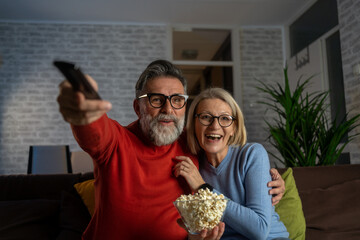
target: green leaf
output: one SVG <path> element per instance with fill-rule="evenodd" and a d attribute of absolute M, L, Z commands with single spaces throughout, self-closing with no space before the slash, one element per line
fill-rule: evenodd
<path fill-rule="evenodd" d="M 348 114 L 347 112 L 345 118 L 338 121 L 337 117 L 332 121 L 328 120 L 329 105 L 327 104 L 329 92 L 314 92 L 310 93 L 306 92 L 306 88 L 311 84 L 312 76 L 302 81 L 302 75 L 298 80 L 295 89 L 291 91 L 286 67 L 284 70 L 284 87 L 278 83 L 273 86 L 260 81 L 256 88 L 265 94 L 265 100 L 258 102 L 268 107 L 266 111 L 273 111 L 278 116 L 271 120 L 272 124 L 265 120 L 269 133 L 268 140 L 277 150 L 280 153 L 281 157 L 274 153 L 270 153 L 273 157 L 277 159 L 287 167 L 328 165 L 333 165 L 337 160 L 347 144 L 360 134 L 360 133 L 349 135 L 355 127 L 360 126 L 360 113 L 347 120 Z"/>

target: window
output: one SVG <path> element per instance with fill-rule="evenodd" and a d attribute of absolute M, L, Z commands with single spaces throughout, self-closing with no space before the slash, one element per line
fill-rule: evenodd
<path fill-rule="evenodd" d="M 183 28 L 174 28 L 172 34 L 173 63 L 181 69 L 188 82 L 188 95 L 190 96 L 190 100 L 204 89 L 210 87 L 221 87 L 233 94 L 233 66 L 232 55 L 231 30 L 217 29 Z"/>

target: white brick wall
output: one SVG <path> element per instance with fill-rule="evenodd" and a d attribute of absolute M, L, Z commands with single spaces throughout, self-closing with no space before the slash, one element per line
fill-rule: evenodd
<path fill-rule="evenodd" d="M 132 106 L 135 82 L 142 71 L 150 61 L 160 58 L 167 58 L 168 26 L 92 24 L 19 23 L 0 23 L 0 53 L 3 63 L 0 67 L 0 174 L 25 173 L 27 169 L 29 145 L 60 144 L 69 144 L 72 151 L 79 150 L 68 125 L 63 120 L 58 110 L 56 99 L 58 92 L 57 86 L 63 78 L 51 64 L 55 58 L 77 62 L 85 72 L 91 75 L 99 82 L 99 95 L 113 103 L 113 109 L 108 115 L 125 125 L 136 119 Z M 257 103 L 262 96 L 254 87 L 256 78 L 269 83 L 283 82 L 283 64 L 282 29 L 275 28 L 244 28 L 239 31 L 243 109 L 250 142 L 261 142 L 269 152 L 276 152 L 265 139 L 268 135 L 265 129 L 264 117 L 265 107 Z M 346 108 L 354 113 L 360 112 L 360 79 L 352 74 L 352 66 L 360 61 L 360 46 L 358 40 L 360 33 L 359 12 L 360 7 L 357 1 L 339 0 L 339 15 L 345 83 Z M 360 137 L 351 146 L 351 163 L 360 163 Z M 280 164 L 270 157 L 273 166 Z M 269 112 L 265 117 L 270 119 Z"/>
<path fill-rule="evenodd" d="M 36 23 L 0 23 L 0 53 L 3 63 L 0 67 L 0 174 L 23 173 L 27 172 L 28 152 L 30 145 L 44 145 L 69 144 L 71 151 L 78 150 L 79 148 L 73 137 L 68 124 L 64 122 L 58 110 L 56 99 L 58 92 L 58 84 L 64 79 L 52 65 L 53 59 L 59 59 L 73 61 L 79 64 L 85 72 L 94 77 L 99 85 L 99 92 L 103 99 L 111 101 L 114 107 L 108 115 L 125 125 L 137 119 L 132 107 L 134 95 L 134 86 L 140 74 L 151 61 L 166 57 L 167 35 L 167 27 L 159 25 L 154 26 L 128 25 L 57 24 Z"/>
<path fill-rule="evenodd" d="M 255 78 L 260 79 L 268 83 L 283 82 L 283 75 L 282 70 L 283 66 L 281 30 L 273 28 L 268 29 L 254 28 L 242 29 L 240 33 L 241 75 L 243 82 L 243 109 L 250 141 L 259 142 L 263 144 L 269 152 L 277 152 L 265 139 L 269 134 L 263 129 L 266 127 L 263 114 L 266 108 L 256 102 L 262 98 L 253 87 Z M 359 40 L 360 36 L 360 1 L 350 0 L 338 0 L 339 25 L 340 31 L 342 54 L 346 108 L 350 112 L 350 116 L 360 113 L 360 76 L 353 75 L 353 65 L 360 63 L 360 44 Z M 351 156 L 351 164 L 360 164 L 360 135 L 355 139 L 348 146 Z M 360 133 L 360 127 L 357 127 L 351 134 Z M 270 157 L 273 166 L 278 163 L 274 158 Z M 271 119 L 269 112 L 265 117 Z"/>
<path fill-rule="evenodd" d="M 243 112 L 245 119 L 246 128 L 248 133 L 248 142 L 258 142 L 264 145 L 268 152 L 272 152 L 278 155 L 276 149 L 273 148 L 270 143 L 266 140 L 269 134 L 264 120 L 265 116 L 269 122 L 269 120 L 273 114 L 269 112 L 264 116 L 266 109 L 264 105 L 258 103 L 259 100 L 263 100 L 264 95 L 254 87 L 257 86 L 256 79 L 269 84 L 275 84 L 276 82 L 283 83 L 283 63 L 282 32 L 281 28 L 245 28 L 240 31 L 240 51 L 241 73 L 241 77 L 243 89 Z M 272 166 L 282 166 L 283 165 L 274 158 L 270 156 Z"/>
<path fill-rule="evenodd" d="M 338 8 L 340 32 L 341 46 L 343 66 L 344 84 L 346 108 L 350 113 L 350 116 L 360 113 L 360 76 L 355 76 L 353 73 L 353 66 L 360 63 L 360 17 L 360 1 L 354 0 L 338 0 Z M 360 137 L 357 137 L 353 142 L 349 144 L 349 148 L 351 156 L 351 164 L 360 164 Z M 360 134 L 360 126 L 352 132 Z"/>

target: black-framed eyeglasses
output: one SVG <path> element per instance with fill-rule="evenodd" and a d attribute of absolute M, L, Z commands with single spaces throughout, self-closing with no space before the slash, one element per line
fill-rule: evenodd
<path fill-rule="evenodd" d="M 188 95 L 180 94 L 175 94 L 168 96 L 163 94 L 157 93 L 148 93 L 138 97 L 138 99 L 148 97 L 150 105 L 155 108 L 160 108 L 164 106 L 166 102 L 166 101 L 168 98 L 171 105 L 174 109 L 180 109 L 184 107 L 186 103 L 189 96 Z"/>
<path fill-rule="evenodd" d="M 229 127 L 233 122 L 233 121 L 237 119 L 227 114 L 223 114 L 219 116 L 213 116 L 212 114 L 206 113 L 202 113 L 198 114 L 194 114 L 196 115 L 194 116 L 198 118 L 200 123 L 205 126 L 210 126 L 213 122 L 216 117 L 218 121 L 218 122 L 221 127 Z"/>

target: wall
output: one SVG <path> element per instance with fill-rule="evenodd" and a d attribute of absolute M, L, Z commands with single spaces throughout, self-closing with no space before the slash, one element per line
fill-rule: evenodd
<path fill-rule="evenodd" d="M 0 72 L 0 174 L 19 173 L 26 173 L 29 145 L 62 144 L 69 144 L 71 152 L 80 150 L 73 137 L 68 124 L 64 122 L 58 110 L 56 99 L 58 92 L 58 84 L 62 81 L 62 76 L 52 65 L 53 59 L 62 59 L 76 62 L 82 67 L 83 71 L 91 75 L 99 82 L 99 95 L 113 103 L 113 108 L 108 115 L 123 124 L 127 124 L 137 118 L 132 109 L 132 102 L 134 95 L 134 86 L 140 73 L 148 63 L 157 58 L 167 58 L 167 26 L 86 24 L 26 23 L 0 23 L 0 51 L 3 61 Z M 282 80 L 282 32 L 280 28 L 244 28 L 240 32 L 242 82 L 244 93 L 243 97 L 244 109 L 249 136 L 249 140 L 263 143 L 267 149 L 271 151 L 271 146 L 265 142 L 267 135 L 264 129 L 263 115 L 264 107 L 257 104 L 258 93 L 253 84 L 255 78 L 270 82 Z"/>
<path fill-rule="evenodd" d="M 360 63 L 360 17 L 360 1 L 352 0 L 338 0 L 338 9 L 340 33 L 342 57 L 343 65 L 344 85 L 346 108 L 350 113 L 350 116 L 360 113 L 360 76 L 355 76 L 353 73 L 353 65 Z M 348 147 L 350 151 L 352 164 L 360 164 L 360 136 L 358 136 Z M 360 134 L 360 127 L 358 127 L 351 133 L 356 134 Z"/>
<path fill-rule="evenodd" d="M 283 83 L 283 37 L 283 32 L 281 28 L 243 28 L 240 32 L 240 49 L 241 75 L 243 94 L 242 98 L 243 106 L 242 108 L 245 119 L 246 128 L 248 133 L 248 142 L 261 142 L 268 151 L 278 155 L 277 151 L 266 140 L 269 134 L 266 130 L 266 125 L 264 119 L 270 121 L 275 114 L 271 112 L 266 112 L 266 108 L 263 104 L 257 103 L 266 96 L 254 87 L 258 85 L 255 80 L 260 80 L 265 83 L 269 84 L 273 84 L 277 82 Z M 270 155 L 271 166 L 281 166 L 283 165 Z"/>
<path fill-rule="evenodd" d="M 269 120 L 272 116 L 270 111 L 263 115 L 266 110 L 264 106 L 258 103 L 259 100 L 263 99 L 263 95 L 258 93 L 254 87 L 254 79 L 260 79 L 267 83 L 283 82 L 283 76 L 282 71 L 283 65 L 282 34 L 281 29 L 271 28 L 243 28 L 240 32 L 240 46 L 241 68 L 241 74 L 243 94 L 243 110 L 245 117 L 246 125 L 248 132 L 249 141 L 262 143 L 266 148 L 268 152 L 272 152 L 279 156 L 274 148 L 265 140 L 268 134 L 264 129 L 266 126 L 263 119 Z M 345 93 L 346 103 L 346 108 L 350 113 L 350 117 L 360 113 L 360 76 L 353 75 L 353 69 L 354 65 L 360 63 L 360 2 L 353 0 L 338 0 L 339 25 L 341 41 Z M 346 151 L 350 151 L 351 164 L 360 164 L 360 135 L 347 146 Z M 270 156 L 272 165 L 282 165 Z M 350 133 L 353 134 L 360 134 L 360 126 Z"/>
<path fill-rule="evenodd" d="M 109 113 L 110 117 L 125 125 L 136 119 L 132 106 L 135 83 L 143 69 L 153 60 L 166 57 L 167 48 L 167 27 L 160 25 L 151 26 L 143 25 L 129 25 L 30 23 L 0 23 L 0 54 L 3 62 L 0 68 L 0 174 L 23 173 L 27 172 L 28 152 L 30 145 L 42 145 L 69 144 L 72 152 L 80 149 L 75 141 L 68 124 L 64 122 L 58 110 L 56 99 L 58 92 L 58 84 L 64 79 L 52 65 L 54 59 L 73 61 L 79 64 L 85 72 L 91 75 L 98 81 L 100 94 L 102 98 L 112 102 L 113 108 Z"/>
<path fill-rule="evenodd" d="M 17 23 L 0 23 L 0 53 L 3 63 L 0 67 L 0 174 L 25 173 L 27 168 L 28 149 L 30 145 L 59 144 L 69 144 L 72 152 L 80 149 L 74 140 L 68 124 L 64 122 L 58 111 L 56 100 L 58 92 L 57 86 L 63 78 L 51 64 L 54 59 L 70 60 L 79 63 L 83 70 L 93 76 L 99 83 L 101 96 L 113 103 L 113 108 L 108 115 L 125 125 L 136 119 L 132 106 L 134 94 L 134 86 L 140 73 L 151 60 L 168 57 L 168 26 L 94 24 Z M 262 143 L 269 152 L 277 153 L 266 140 L 268 135 L 264 119 L 271 119 L 272 115 L 268 112 L 264 115 L 266 108 L 257 102 L 264 96 L 255 87 L 255 79 L 259 79 L 267 83 L 283 82 L 283 32 L 281 27 L 267 28 L 241 28 L 239 33 L 242 101 L 249 141 Z M 352 66 L 360 61 L 360 46 L 358 41 L 360 30 L 359 19 L 355 17 L 360 6 L 352 1 L 342 1 L 339 5 L 340 33 L 341 35 L 347 109 L 359 114 L 360 108 L 360 79 L 352 74 Z M 352 163 L 360 163 L 360 137 L 350 147 Z M 280 163 L 270 157 L 273 166 Z"/>

